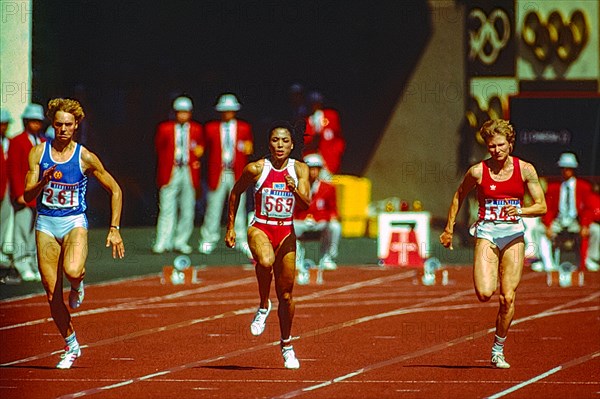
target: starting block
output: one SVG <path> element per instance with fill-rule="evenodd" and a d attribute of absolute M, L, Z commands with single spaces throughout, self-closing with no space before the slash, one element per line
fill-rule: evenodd
<path fill-rule="evenodd" d="M 201 281 L 198 275 L 200 267 L 195 266 L 191 266 L 191 261 L 189 257 L 185 255 L 182 255 L 175 258 L 173 265 L 164 266 L 163 269 L 161 279 L 161 284 L 184 285 L 200 284 Z"/>
<path fill-rule="evenodd" d="M 323 269 L 317 266 L 309 267 L 307 270 L 303 271 L 298 270 L 296 278 L 296 283 L 299 285 L 321 285 L 324 283 L 323 276 Z"/>
<path fill-rule="evenodd" d="M 440 284 L 443 286 L 447 286 L 449 283 L 449 275 L 448 270 L 444 269 L 439 269 L 432 272 L 426 272 L 424 271 L 422 275 L 420 280 L 422 285 L 430 286 Z"/>
<path fill-rule="evenodd" d="M 547 273 L 546 283 L 548 287 L 555 286 L 566 287 L 570 287 L 576 285 L 580 287 L 584 285 L 584 272 L 582 271 L 574 272 L 576 271 L 552 271 Z"/>
<path fill-rule="evenodd" d="M 424 267 L 429 240 L 429 227 L 430 215 L 426 212 L 401 212 L 397 213 L 381 213 L 378 217 L 378 257 L 380 266 L 403 266 L 420 268 Z"/>
<path fill-rule="evenodd" d="M 188 285 L 197 284 L 201 282 L 201 280 L 198 276 L 200 267 L 189 267 L 184 270 L 180 271 L 173 266 L 164 266 L 161 278 L 161 284 L 184 285 Z"/>

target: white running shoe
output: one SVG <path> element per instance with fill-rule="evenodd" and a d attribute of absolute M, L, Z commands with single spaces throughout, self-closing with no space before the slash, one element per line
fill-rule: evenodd
<path fill-rule="evenodd" d="M 298 369 L 300 368 L 300 364 L 296 356 L 292 345 L 289 346 L 282 346 L 281 349 L 284 360 L 284 364 L 285 368 L 290 369 Z"/>
<path fill-rule="evenodd" d="M 74 362 L 77 358 L 81 357 L 81 349 L 78 347 L 76 351 L 71 351 L 68 346 L 66 347 L 65 348 L 65 353 L 62 354 L 60 362 L 56 365 L 56 368 L 61 369 L 70 369 Z"/>
<path fill-rule="evenodd" d="M 503 353 L 498 352 L 494 352 L 492 353 L 491 362 L 492 364 L 495 368 L 506 369 L 510 368 L 510 364 L 506 362 L 505 358 Z"/>
<path fill-rule="evenodd" d="M 322 259 L 320 261 L 320 267 L 326 270 L 336 270 L 337 266 L 336 262 L 332 259 L 332 257 L 328 255 L 324 255 Z"/>
<path fill-rule="evenodd" d="M 84 299 L 84 287 L 83 280 L 78 290 L 73 289 L 71 286 L 71 290 L 69 294 L 69 305 L 72 309 L 76 309 L 80 306 Z"/>
<path fill-rule="evenodd" d="M 259 308 L 256 313 L 252 321 L 250 328 L 252 335 L 257 336 L 261 335 L 265 328 L 267 318 L 271 310 L 272 306 L 270 300 L 268 300 L 268 306 L 267 310 Z"/>

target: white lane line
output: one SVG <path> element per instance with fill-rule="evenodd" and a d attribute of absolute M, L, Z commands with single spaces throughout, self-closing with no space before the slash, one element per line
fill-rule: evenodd
<path fill-rule="evenodd" d="M 558 366 L 526 381 L 520 383 L 510 388 L 497 393 L 486 398 L 489 399 L 496 399 L 507 395 L 518 390 L 534 383 L 558 372 L 567 368 L 584 363 L 597 357 L 600 356 L 600 352 L 595 352 L 575 359 Z"/>
<path fill-rule="evenodd" d="M 275 341 L 270 343 L 257 345 L 249 348 L 245 348 L 215 357 L 196 361 L 183 365 L 173 367 L 159 372 L 162 375 L 170 374 L 187 369 L 198 367 L 202 365 L 239 356 L 278 345 L 280 341 Z M 157 375 L 157 373 L 151 374 L 104 386 L 92 388 L 63 396 L 57 399 L 67 399 L 90 395 L 100 392 L 102 392 L 150 379 Z M 358 324 L 357 320 L 363 323 L 367 321 L 379 319 L 381 315 L 377 314 L 370 317 L 364 317 L 351 321 L 342 323 L 326 328 L 321 328 L 303 335 L 303 337 L 316 336 L 330 332 L 336 329 L 342 329 L 353 325 Z M 428 303 L 445 302 L 460 295 L 464 295 L 471 292 L 471 288 L 460 293 L 455 293 L 444 297 L 428 300 L 414 305 L 413 307 L 422 306 Z M 338 378 L 334 382 L 343 380 L 351 377 L 349 374 Z M 352 289 L 357 288 L 356 284 L 351 284 Z M 298 337 L 293 338 L 298 340 Z"/>
<path fill-rule="evenodd" d="M 201 287 L 193 289 L 180 291 L 162 296 L 156 296 L 119 304 L 93 309 L 76 312 L 72 313 L 72 317 L 79 317 L 117 311 L 129 310 L 137 305 L 144 305 L 169 300 L 176 299 L 181 297 L 203 293 L 241 285 L 249 284 L 255 281 L 254 276 L 236 280 L 228 282 Z M 51 322 L 52 318 L 45 318 L 43 319 L 33 320 L 26 322 L 15 324 L 0 327 L 0 331 L 31 326 L 47 322 Z"/>
<path fill-rule="evenodd" d="M 350 375 L 355 376 L 363 374 L 370 371 L 389 366 L 414 358 L 440 351 L 459 344 L 477 339 L 495 331 L 495 327 L 490 329 L 474 332 L 450 341 L 439 344 L 410 353 L 369 365 L 353 372 L 316 385 L 298 389 L 276 397 L 278 399 L 286 399 L 295 397 L 303 394 L 308 391 L 310 391 L 334 384 L 340 378 L 348 379 Z M 513 321 L 513 325 L 543 317 L 547 317 L 558 311 L 571 307 L 580 303 L 594 300 L 600 296 L 599 292 L 564 304 L 562 304 L 548 310 Z M 399 309 L 386 314 L 390 315 L 401 314 L 403 310 Z"/>
<path fill-rule="evenodd" d="M 94 343 L 89 343 L 87 347 L 94 347 L 106 345 L 160 332 L 163 332 L 187 327 L 198 324 L 245 314 L 250 314 L 256 311 L 256 307 L 247 307 L 249 308 L 239 309 L 196 319 L 187 320 L 169 325 L 140 330 L 133 333 L 113 337 L 98 341 Z M 317 297 L 335 294 L 370 286 L 377 284 L 411 277 L 413 272 L 401 273 L 382 278 L 378 278 L 348 285 L 328 290 L 324 290 L 316 293 Z M 49 352 L 24 358 L 1 364 L 0 367 L 24 363 L 49 357 L 62 352 L 62 351 Z M 116 310 L 112 308 L 101 308 L 87 311 L 87 314 L 93 314 L 102 313 L 98 310 Z M 314 299 L 315 293 L 297 298 L 297 301 L 305 300 L 309 297 Z M 193 290 L 187 290 L 188 294 L 193 294 L 197 293 L 198 289 Z M 237 282 L 247 281 L 248 279 L 242 279 Z M 171 297 L 176 294 L 170 294 L 166 297 Z M 218 284 L 219 288 L 222 288 L 223 284 Z M 253 283 L 255 278 L 249 278 Z M 160 297 L 149 298 L 153 300 Z M 227 284 L 230 286 L 233 282 Z"/>

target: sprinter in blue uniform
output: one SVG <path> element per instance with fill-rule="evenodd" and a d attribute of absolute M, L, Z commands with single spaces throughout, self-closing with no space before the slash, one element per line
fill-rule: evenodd
<path fill-rule="evenodd" d="M 117 182 L 104 167 L 98 157 L 74 140 L 75 133 L 84 115 L 83 109 L 77 100 L 57 98 L 49 101 L 47 114 L 54 128 L 55 136 L 53 140 L 34 146 L 29 155 L 29 170 L 27 174 L 24 197 L 27 202 L 37 198 L 36 239 L 38 263 L 42 280 L 50 307 L 52 317 L 66 343 L 65 351 L 56 367 L 60 369 L 68 369 L 81 354 L 80 346 L 77 340 L 70 313 L 63 300 L 63 273 L 70 283 L 69 306 L 74 309 L 80 306 L 84 298 L 84 289 L 83 282 L 88 245 L 88 225 L 85 213 L 87 207 L 85 198 L 87 187 L 88 175 L 94 175 L 110 195 L 111 211 L 110 227 L 106 241 L 106 247 L 111 246 L 113 258 L 123 258 L 125 251 L 119 228 L 122 208 L 122 192 Z"/>

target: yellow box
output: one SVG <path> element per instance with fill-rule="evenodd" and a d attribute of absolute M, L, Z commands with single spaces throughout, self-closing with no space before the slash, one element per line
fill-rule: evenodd
<path fill-rule="evenodd" d="M 342 217 L 341 221 L 342 233 L 342 237 L 347 238 L 351 238 L 364 237 L 366 233 L 367 225 L 367 217 Z"/>
<path fill-rule="evenodd" d="M 370 216 L 368 219 L 367 232 L 367 236 L 370 238 L 377 238 L 379 234 L 378 227 L 378 216 L 376 215 L 374 216 Z"/>
<path fill-rule="evenodd" d="M 348 217 L 362 217 L 366 218 L 368 214 L 368 209 L 371 199 L 371 181 L 367 178 L 360 177 L 349 175 L 334 175 L 331 182 L 336 188 L 336 193 L 338 212 L 341 218 Z"/>

